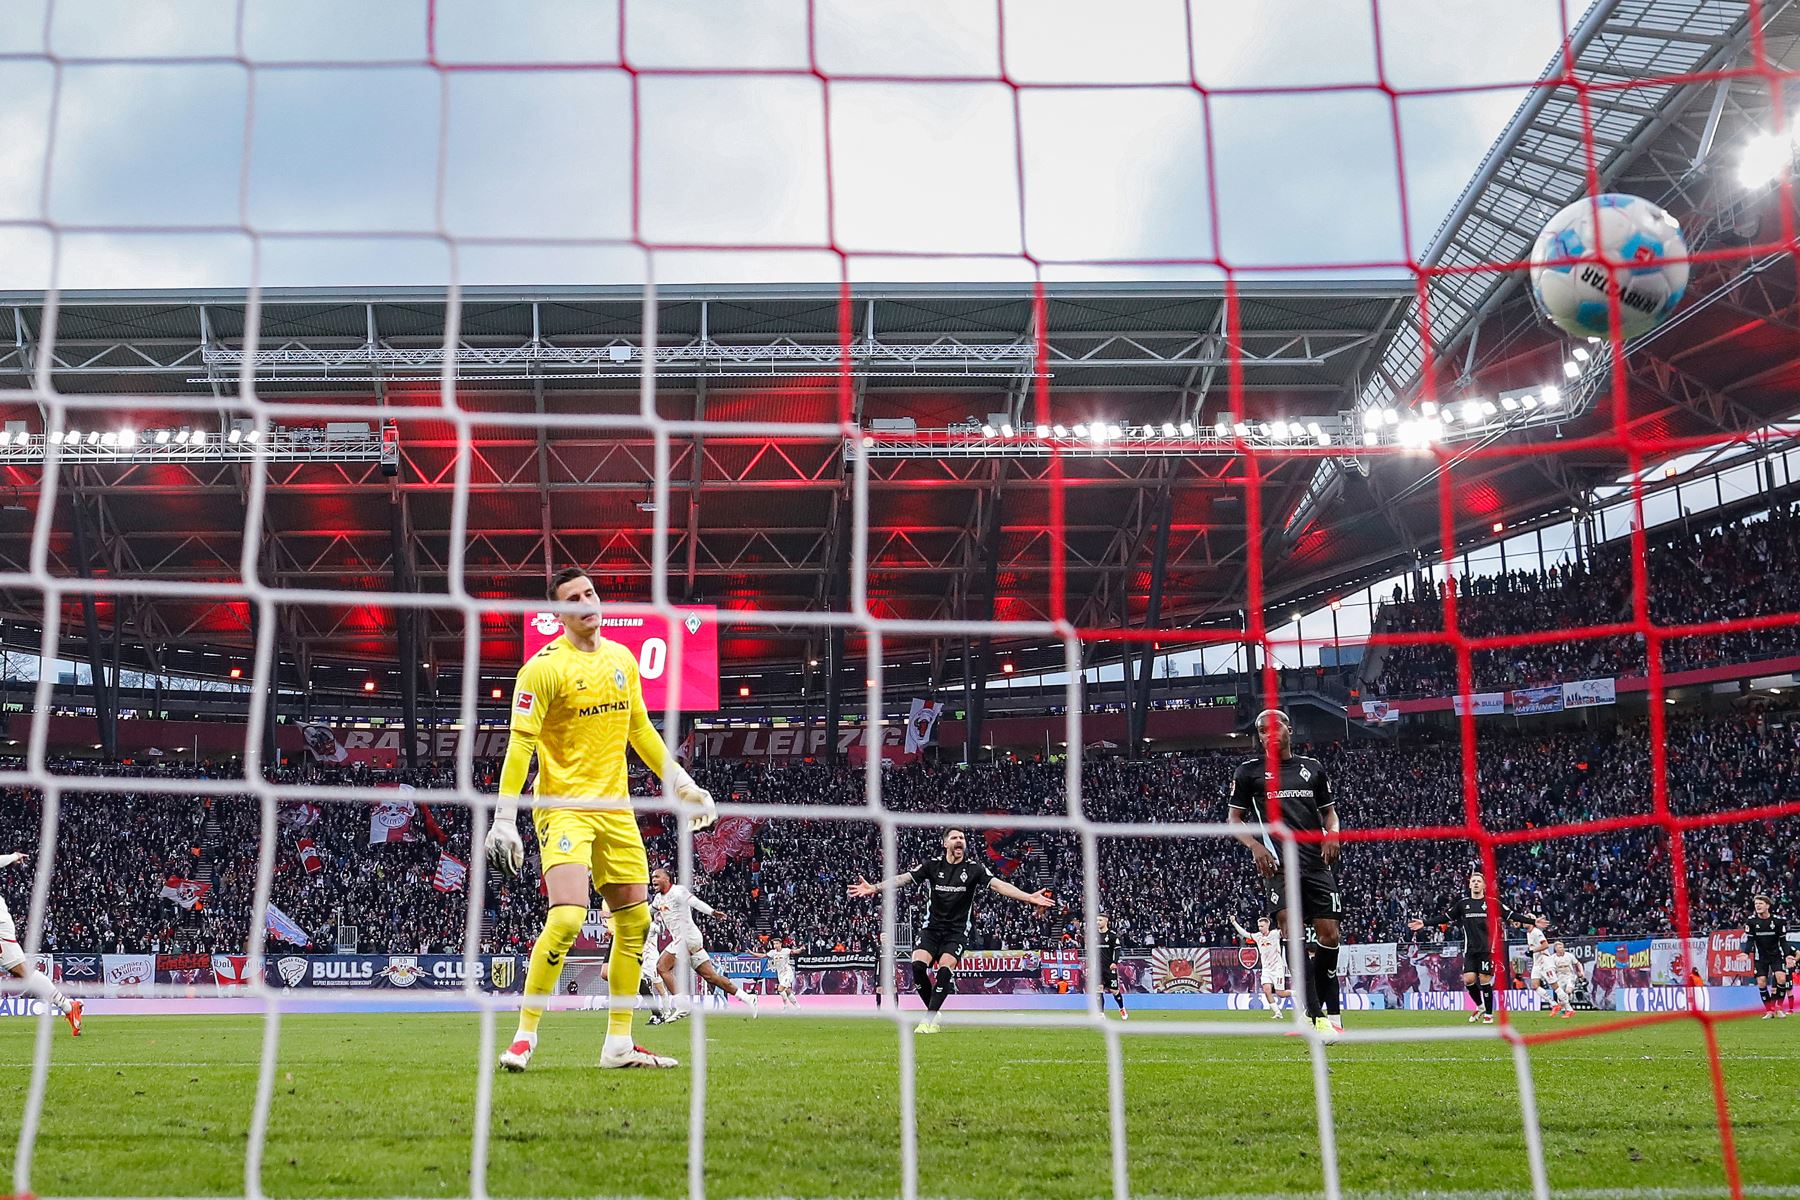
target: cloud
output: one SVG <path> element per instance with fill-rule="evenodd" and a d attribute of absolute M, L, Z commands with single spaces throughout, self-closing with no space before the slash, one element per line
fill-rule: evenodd
<path fill-rule="evenodd" d="M 1419 87 L 1535 78 L 1561 36 L 1553 0 L 1497 7 L 1468 0 L 1382 0 L 1379 30 L 1361 0 L 1194 0 L 1189 31 L 1180 0 L 1151 0 L 1104 10 L 1077 0 L 1005 4 L 1005 67 L 1025 92 L 1000 83 L 856 83 L 746 76 L 641 77 L 636 118 L 643 234 L 655 240 L 771 245 L 825 240 L 826 95 L 837 237 L 856 277 L 965 279 L 1030 274 L 1021 249 L 1048 258 L 1169 257 L 1322 264 L 1403 257 L 1391 108 L 1378 92 L 1203 97 L 1191 88 L 1043 89 L 1036 84 L 1185 78 L 1189 63 L 1207 89 L 1373 82 L 1377 32 L 1389 81 Z M 621 70 L 438 71 L 353 64 L 425 54 L 425 4 L 246 0 L 242 43 L 254 66 L 68 67 L 58 129 L 52 217 L 94 223 L 235 222 L 247 77 L 255 94 L 248 218 L 263 232 L 417 231 L 420 238 L 268 243 L 263 282 L 433 282 L 448 269 L 437 235 L 565 239 L 564 252 L 507 245 L 464 246 L 455 259 L 464 278 L 511 282 L 734 278 L 837 277 L 833 255 L 660 253 L 595 243 L 630 235 L 632 88 Z M 813 47 L 823 69 L 927 76 L 998 71 L 1001 25 L 992 6 L 957 0 L 817 0 Z M 625 25 L 631 61 L 678 68 L 804 66 L 807 46 L 803 0 L 630 0 Z M 439 0 L 436 47 L 446 61 L 599 64 L 618 55 L 616 7 L 556 0 L 525 8 Z M 1402 99 L 1403 167 L 1416 251 L 1430 235 L 1519 99 L 1505 91 Z M 57 5 L 52 44 L 62 55 L 230 53 L 238 38 L 230 0 L 68 0 Z M 112 270 L 119 286 L 246 283 L 242 239 L 161 240 L 121 232 L 65 257 L 86 278 Z M 0 219 L 35 216 L 49 102 L 48 62 L 0 64 Z M 42 241 L 16 232 L 0 242 L 0 288 L 42 277 Z M 0 36 L 0 49 L 40 49 L 43 7 L 31 4 Z M 270 67 L 305 56 L 347 64 L 318 70 Z M 1223 245 L 1212 246 L 1209 194 L 1216 189 Z M 1049 273 L 1062 278 L 1116 273 L 1071 265 Z"/>

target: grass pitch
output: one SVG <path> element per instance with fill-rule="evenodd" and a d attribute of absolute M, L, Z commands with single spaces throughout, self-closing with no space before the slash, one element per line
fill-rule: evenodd
<path fill-rule="evenodd" d="M 95 1018 L 79 1041 L 58 1032 L 30 1187 L 40 1196 L 240 1195 L 263 1027 L 256 1017 Z M 272 1197 L 467 1195 L 480 1027 L 475 1015 L 286 1016 L 262 1184 Z M 900 1182 L 898 1035 L 891 1025 L 847 1018 L 731 1019 L 708 1022 L 705 1179 L 709 1196 L 894 1197 Z M 923 1197 L 1109 1197 L 1111 1189 L 1104 1040 L 1087 1030 L 958 1027 L 952 1015 L 941 1036 L 917 1039 L 919 1191 Z M 1143 1195 L 1317 1194 L 1322 1175 L 1309 1055 L 1298 1039 L 1136 1035 L 1123 1040 L 1132 1192 Z M 488 1187 L 496 1197 L 685 1196 L 692 1070 L 602 1073 L 594 1068 L 605 1021 L 599 1013 L 550 1014 L 530 1072 L 495 1077 Z M 1525 1140 L 1510 1048 L 1485 1041 L 1336 1046 L 1329 1051 L 1343 1185 L 1350 1191 L 1529 1192 Z M 1724 1195 L 1720 1145 L 1700 1029 L 1682 1022 L 1544 1046 L 1531 1054 L 1553 1189 L 1682 1189 Z M 1800 1195 L 1800 1022 L 1733 1021 L 1719 1029 L 1743 1180 L 1770 1195 Z M 36 1022 L 8 1020 L 0 1028 L 0 1176 L 10 1181 Z M 688 1059 L 692 1024 L 644 1029 L 639 1041 Z M 1353 1027 L 1410 1026 L 1460 1017 L 1352 1013 Z M 1523 1028 L 1547 1029 L 1550 1019 L 1525 1014 Z M 1261 1023 L 1261 1013 L 1210 1016 Z"/>

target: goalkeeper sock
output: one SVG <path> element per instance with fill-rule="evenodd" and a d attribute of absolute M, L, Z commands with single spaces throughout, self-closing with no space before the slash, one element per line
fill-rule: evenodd
<path fill-rule="evenodd" d="M 608 1036 L 631 1036 L 633 1014 L 629 1003 L 621 1003 L 632 995 L 630 980 L 638 978 L 641 974 L 643 953 L 650 925 L 649 907 L 646 900 L 613 911 L 614 937 L 608 962 L 610 994 L 614 1002 L 609 1012 Z"/>
<path fill-rule="evenodd" d="M 912 974 L 915 987 L 926 1006 L 935 1010 L 933 1003 L 933 986 L 930 970 L 926 963 L 914 961 L 912 965 Z"/>
<path fill-rule="evenodd" d="M 1325 1014 L 1329 1016 L 1340 1015 L 1341 998 L 1338 970 L 1340 955 L 1340 947 L 1320 945 L 1315 952 L 1312 964 L 1312 970 L 1315 976 L 1315 988 L 1319 995 Z"/>
<path fill-rule="evenodd" d="M 524 989 L 526 1004 L 521 1008 L 518 1029 L 521 1034 L 535 1035 L 544 1010 L 543 1004 L 532 1005 L 531 999 L 548 997 L 554 993 L 566 955 L 579 933 L 586 914 L 586 907 L 575 905 L 554 905 L 549 908 L 543 928 L 533 948 Z"/>

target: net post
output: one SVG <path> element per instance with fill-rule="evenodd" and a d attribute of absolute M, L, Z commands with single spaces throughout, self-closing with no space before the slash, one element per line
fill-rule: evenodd
<path fill-rule="evenodd" d="M 1502 1029 L 1502 1036 L 1511 1043 L 1513 1059 L 1519 1092 L 1522 1120 L 1532 1187 L 1533 1200 L 1551 1200 L 1544 1154 L 1541 1123 L 1535 1091 L 1534 1077 L 1526 1044 L 1515 1028 L 1509 1024 Z"/>

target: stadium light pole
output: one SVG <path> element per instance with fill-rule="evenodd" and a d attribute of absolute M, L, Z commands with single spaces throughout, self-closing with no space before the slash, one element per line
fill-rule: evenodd
<path fill-rule="evenodd" d="M 1338 617 L 1338 612 L 1341 605 L 1341 598 L 1333 598 L 1329 605 L 1333 634 L 1335 665 L 1341 677 L 1343 669 Z M 1345 740 L 1347 748 L 1352 733 L 1348 702 L 1348 689 L 1346 689 L 1346 698 L 1343 706 L 1345 725 Z"/>

